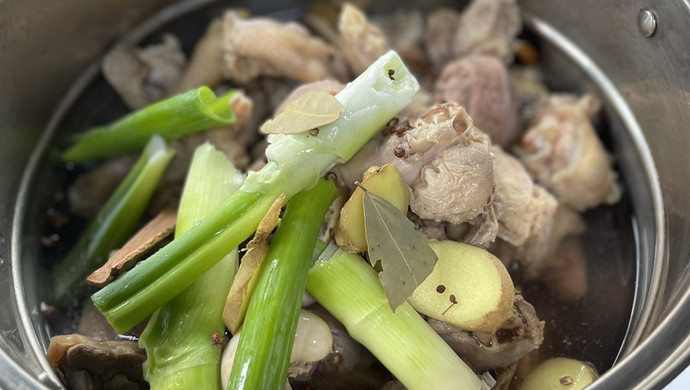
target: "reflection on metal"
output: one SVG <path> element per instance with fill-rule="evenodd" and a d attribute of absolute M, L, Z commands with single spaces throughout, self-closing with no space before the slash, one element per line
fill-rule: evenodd
<path fill-rule="evenodd" d="M 638 18 L 638 29 L 642 35 L 648 38 L 652 37 L 655 33 L 657 29 L 657 19 L 655 14 L 650 10 L 644 9 L 640 11 Z"/>
<path fill-rule="evenodd" d="M 663 204 L 656 170 L 651 153 L 639 124 L 624 99 L 610 80 L 590 57 L 558 31 L 545 22 L 527 14 L 523 14 L 526 23 L 534 32 L 554 46 L 577 65 L 597 88 L 605 102 L 622 122 L 627 133 L 632 139 L 638 155 L 645 170 L 646 181 L 651 188 L 631 188 L 632 191 L 643 191 L 647 190 L 652 192 L 650 208 L 654 210 L 654 223 L 656 227 L 655 237 L 656 245 L 652 245 L 652 249 L 656 246 L 658 252 L 663 246 L 664 229 L 663 222 Z M 620 357 L 625 355 L 640 342 L 645 328 L 650 316 L 651 308 L 658 295 L 659 283 L 663 267 L 653 259 L 663 257 L 663 253 L 641 253 L 643 248 L 639 245 L 638 250 L 638 273 L 634 304 L 627 335 L 621 350 Z"/>

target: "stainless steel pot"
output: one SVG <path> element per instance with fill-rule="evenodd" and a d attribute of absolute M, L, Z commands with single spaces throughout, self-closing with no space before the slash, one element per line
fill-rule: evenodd
<path fill-rule="evenodd" d="M 690 44 L 690 2 L 684 0 L 662 2 L 582 0 L 578 2 L 521 0 L 527 27 L 542 40 L 544 62 L 552 83 L 565 88 L 596 92 L 605 101 L 605 110 L 614 139 L 616 158 L 623 173 L 634 213 L 637 269 L 636 289 L 629 326 L 617 363 L 599 379 L 592 389 L 643 389 L 663 387 L 690 361 L 690 236 L 690 204 L 688 174 L 690 170 Z M 0 388 L 14 389 L 59 388 L 43 356 L 47 339 L 40 313 L 40 287 L 46 276 L 36 264 L 38 235 L 32 203 L 42 186 L 32 180 L 47 150 L 56 124 L 48 118 L 56 118 L 80 85 L 67 90 L 115 39 L 148 18 L 149 22 L 128 38 L 135 39 L 172 15 L 213 1 L 209 0 L 188 0 L 166 9 L 173 1 L 104 0 L 97 2 L 78 0 L 0 0 L 0 179 L 0 336 Z M 280 0 L 258 4 L 247 1 L 242 5 L 261 13 L 267 10 L 300 8 L 301 1 Z M 389 8 L 393 2 L 375 2 L 376 7 Z"/>

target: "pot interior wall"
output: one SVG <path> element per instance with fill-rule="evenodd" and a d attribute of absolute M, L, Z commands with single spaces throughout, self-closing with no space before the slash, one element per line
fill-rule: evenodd
<path fill-rule="evenodd" d="M 654 251 L 657 235 L 655 215 L 659 208 L 649 178 L 645 173 L 651 164 L 640 151 L 639 141 L 630 129 L 611 94 L 616 94 L 594 78 L 561 44 L 534 27 L 525 36 L 539 45 L 542 54 L 544 75 L 554 89 L 580 93 L 591 92 L 601 97 L 604 103 L 603 113 L 597 119 L 605 143 L 614 156 L 615 165 L 620 173 L 624 191 L 623 201 L 611 209 L 596 209 L 586 213 L 588 231 L 583 237 L 588 257 L 589 292 L 583 300 L 573 304 L 558 302 L 538 284 L 524 285 L 525 296 L 536 305 L 539 314 L 551 324 L 547 329 L 547 347 L 543 352 L 545 356 L 566 355 L 593 362 L 600 371 L 608 369 L 621 354 L 625 354 L 637 343 L 636 329 L 645 320 L 644 307 L 653 284 Z M 68 142 L 68 134 L 117 118 L 128 111 L 94 66 L 82 76 L 81 85 L 74 87 L 74 94 L 62 101 L 67 109 L 56 114 L 53 128 L 48 130 L 44 147 L 36 150 L 36 165 L 30 165 L 24 175 L 25 183 L 19 195 L 22 200 L 14 217 L 14 225 L 18 230 L 13 261 L 22 263 L 17 274 L 20 279 L 20 291 L 25 300 L 26 328 L 35 339 L 39 350 L 45 350 L 56 325 L 62 333 L 68 330 L 76 313 L 60 313 L 48 321 L 44 315 L 44 297 L 49 296 L 50 270 L 54 261 L 64 255 L 86 222 L 73 218 L 56 231 L 53 219 L 68 210 L 64 195 L 65 188 L 83 168 L 62 165 L 57 158 L 58 151 Z M 183 19 L 175 19 L 146 39 L 155 41 L 163 31 L 172 32 L 182 39 L 183 48 L 189 53 L 209 18 L 225 6 L 210 2 L 208 6 L 190 13 Z M 277 15 L 290 18 L 298 16 L 301 9 L 289 4 Z M 55 245 L 47 246 L 41 243 L 55 233 L 59 238 Z M 257 13 L 268 11 L 258 6 Z"/>

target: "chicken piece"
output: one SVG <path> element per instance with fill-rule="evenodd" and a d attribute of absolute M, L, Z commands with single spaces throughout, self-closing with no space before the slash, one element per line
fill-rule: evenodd
<path fill-rule="evenodd" d="M 507 70 L 504 64 L 494 57 L 484 56 L 471 56 L 449 62 L 443 69 L 436 83 L 435 90 L 435 103 L 454 101 L 464 107 L 477 127 L 489 135 L 493 144 L 506 146 L 517 137 L 516 116 L 516 110 L 512 98 Z"/>
<path fill-rule="evenodd" d="M 389 50 L 389 44 L 382 30 L 368 21 L 364 12 L 349 3 L 345 3 L 340 14 L 338 25 L 340 36 L 340 49 L 349 67 L 353 74 L 358 75 L 368 68 L 374 61 Z"/>
<path fill-rule="evenodd" d="M 557 106 L 540 116 L 522 138 L 517 153 L 528 171 L 536 181 L 551 191 L 559 201 L 578 210 L 590 208 L 606 203 L 611 204 L 618 200 L 620 192 L 616 182 L 617 176 L 611 166 L 610 159 L 590 122 L 587 112 L 579 102 Z"/>
<path fill-rule="evenodd" d="M 580 96 L 568 93 L 552 93 L 546 95 L 540 102 L 539 106 L 537 108 L 537 115 L 546 114 L 558 108 L 573 105 L 580 107 L 585 113 L 590 120 L 595 118 L 601 109 L 601 101 L 593 95 L 587 94 Z"/>
<path fill-rule="evenodd" d="M 559 204 L 550 220 L 542 225 L 541 229 L 535 230 L 531 236 L 526 240 L 524 244 L 516 248 L 515 257 L 523 266 L 523 274 L 526 279 L 531 280 L 539 278 L 543 272 L 548 263 L 548 257 L 554 253 L 561 242 L 566 237 L 579 235 L 584 232 L 586 225 L 579 213 L 567 206 Z M 511 256 L 506 256 L 507 260 Z"/>
<path fill-rule="evenodd" d="M 471 55 L 487 55 L 497 57 L 507 64 L 512 62 L 514 53 L 513 49 L 515 38 L 521 29 L 521 20 L 518 7 L 515 0 L 474 0 L 462 13 L 453 43 L 453 59 Z"/>
<path fill-rule="evenodd" d="M 239 90 L 231 97 L 230 104 L 237 120 L 234 123 L 218 128 L 207 131 L 207 139 L 230 159 L 235 167 L 239 169 L 245 169 L 249 164 L 250 158 L 247 152 L 248 146 L 240 142 L 237 135 L 243 132 L 254 130 L 253 123 L 254 109 L 255 105 L 253 100 Z"/>
<path fill-rule="evenodd" d="M 521 295 L 516 295 L 511 315 L 495 332 L 488 334 L 482 334 L 462 330 L 453 326 L 432 318 L 426 319 L 430 325 L 451 347 L 469 365 L 477 372 L 508 366 L 517 362 L 520 358 L 539 347 L 543 341 L 543 335 L 544 321 L 539 321 L 533 306 L 524 300 Z"/>
<path fill-rule="evenodd" d="M 413 212 L 423 219 L 449 222 L 455 224 L 471 221 L 477 222 L 476 217 L 485 212 L 493 191 L 493 174 L 491 146 L 488 136 L 475 127 L 469 115 L 457 103 L 444 103 L 432 107 L 422 116 L 409 124 L 405 121 L 391 122 L 392 134 L 377 136 L 368 143 L 348 162 L 333 169 L 340 181 L 348 187 L 361 177 L 363 172 L 372 165 L 383 165 L 389 163 L 395 165 L 411 192 L 410 207 Z"/>
<path fill-rule="evenodd" d="M 494 146 L 493 151 L 494 158 L 493 163 L 495 194 L 493 205 L 497 216 L 499 226 L 498 237 L 515 246 L 520 246 L 532 235 L 540 231 L 554 216 L 558 203 L 553 196 L 541 187 L 535 184 L 519 160 L 503 151 L 500 147 Z"/>
<path fill-rule="evenodd" d="M 337 24 L 341 6 L 322 2 L 313 2 L 308 7 L 306 13 L 302 16 L 301 21 L 315 34 L 321 37 L 334 47 L 339 49 L 340 45 L 340 37 Z M 333 78 L 341 82 L 346 83 L 352 79 L 348 65 L 341 50 L 334 50 L 331 59 L 330 67 Z"/>
<path fill-rule="evenodd" d="M 422 218 L 457 223 L 469 221 L 478 216 L 489 201 L 493 190 L 493 175 L 491 145 L 487 135 L 474 127 L 472 120 L 462 107 L 454 103 L 445 103 L 433 107 L 424 115 L 412 123 L 412 128 L 404 133 L 402 137 L 390 137 L 382 151 L 398 169 L 406 182 L 410 183 L 411 193 L 410 208 Z"/>
<path fill-rule="evenodd" d="M 225 12 L 222 48 L 225 62 L 227 76 L 238 83 L 245 84 L 260 76 L 286 77 L 302 82 L 308 82 L 320 80 L 326 78 L 330 75 L 329 64 L 329 58 L 333 53 L 332 48 L 321 39 L 313 36 L 302 26 L 294 22 L 283 23 L 267 18 L 260 18 L 242 19 L 233 11 Z"/>
<path fill-rule="evenodd" d="M 153 45 L 141 51 L 139 55 L 142 61 L 149 66 L 149 71 L 144 88 L 154 102 L 167 96 L 169 91 L 175 86 L 182 77 L 186 63 L 186 59 L 181 47 L 179 40 L 172 35 L 166 33 L 163 43 L 158 45 Z"/>
<path fill-rule="evenodd" d="M 178 39 L 172 35 L 165 34 L 162 43 L 149 46 L 143 49 L 123 47 L 119 46 L 115 48 L 104 57 L 102 68 L 105 77 L 130 108 L 135 109 L 144 107 L 166 96 L 178 82 L 181 78 L 186 64 L 186 60 Z"/>
<path fill-rule="evenodd" d="M 439 153 L 438 157 L 422 168 L 418 179 L 412 185 L 412 198 L 410 206 L 415 213 L 426 219 L 443 220 L 453 223 L 468 221 L 479 215 L 491 194 L 491 187 L 492 171 L 490 154 L 480 147 L 472 147 L 460 147 L 449 148 Z"/>
<path fill-rule="evenodd" d="M 434 67 L 440 70 L 447 63 L 454 58 L 453 47 L 455 43 L 455 34 L 460 22 L 460 18 L 459 13 L 455 10 L 450 8 L 440 7 L 431 12 L 427 17 L 425 31 L 425 45 L 428 57 Z"/>
<path fill-rule="evenodd" d="M 105 78 L 108 82 L 116 91 L 128 107 L 134 110 L 147 106 L 151 102 L 151 98 L 147 95 L 143 86 L 148 72 L 148 68 L 140 59 L 137 54 L 137 50 L 132 48 L 121 46 L 117 46 L 104 56 L 102 66 L 102 71 Z"/>
<path fill-rule="evenodd" d="M 543 80 L 542 74 L 535 67 L 527 66 L 511 66 L 509 70 L 509 79 L 514 102 L 517 108 L 519 119 L 519 128 L 522 129 L 528 127 L 533 122 L 536 117 L 546 114 L 556 108 L 567 105 L 575 104 L 583 108 L 590 119 L 594 119 L 601 109 L 602 103 L 596 96 L 589 94 L 579 96 L 568 93 L 550 93 Z"/>
<path fill-rule="evenodd" d="M 205 33 L 197 43 L 192 54 L 189 64 L 181 78 L 169 95 L 179 94 L 204 85 L 212 88 L 221 83 L 223 78 L 223 61 L 221 47 L 223 32 L 223 23 L 221 19 L 217 18 L 212 21 L 208 26 Z"/>
<path fill-rule="evenodd" d="M 473 220 L 469 222 L 458 224 L 454 224 L 426 219 L 422 219 L 412 212 L 408 212 L 408 219 L 414 222 L 415 226 L 429 239 L 437 240 L 441 241 L 446 240 L 452 240 L 467 243 L 474 246 L 483 247 L 495 240 L 498 232 L 498 224 L 494 210 L 491 201 L 486 204 L 483 212 Z"/>

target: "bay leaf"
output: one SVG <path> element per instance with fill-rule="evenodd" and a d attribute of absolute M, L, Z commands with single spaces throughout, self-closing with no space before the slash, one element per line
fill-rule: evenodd
<path fill-rule="evenodd" d="M 369 260 L 372 266 L 376 266 L 380 262 L 381 271 L 379 275 L 392 310 L 394 310 L 405 301 L 432 271 L 437 260 L 437 256 L 431 248 L 425 235 L 417 229 L 404 213 L 384 199 L 366 190 L 363 197 L 366 241 L 367 240 Z"/>
<path fill-rule="evenodd" d="M 254 236 L 246 246 L 246 252 L 242 258 L 238 271 L 231 286 L 226 302 L 223 313 L 223 321 L 232 334 L 236 334 L 243 323 L 251 296 L 256 282 L 256 271 L 266 256 L 269 246 L 268 241 L 268 237 L 278 224 L 281 208 L 285 200 L 285 195 L 283 194 L 273 202 L 273 204 L 261 221 L 256 231 Z"/>
<path fill-rule="evenodd" d="M 274 118 L 265 122 L 260 128 L 260 132 L 264 134 L 294 134 L 312 130 L 335 121 L 339 118 L 344 108 L 337 98 L 327 92 L 319 91 L 310 91 L 302 95 L 298 98 L 288 103 L 282 111 L 278 112 Z"/>

